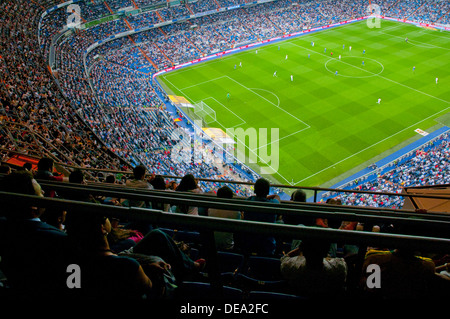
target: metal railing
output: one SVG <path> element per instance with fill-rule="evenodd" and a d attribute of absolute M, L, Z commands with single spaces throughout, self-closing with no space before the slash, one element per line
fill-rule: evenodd
<path fill-rule="evenodd" d="M 152 209 L 109 205 L 57 198 L 41 197 L 0 191 L 0 205 L 5 208 L 8 203 L 19 203 L 37 207 L 56 208 L 70 211 L 70 213 L 83 214 L 88 217 L 94 214 L 133 221 L 141 221 L 160 227 L 197 231 L 202 234 L 208 260 L 208 277 L 212 287 L 220 294 L 223 285 L 220 275 L 214 231 L 267 235 L 281 238 L 326 240 L 332 243 L 342 243 L 359 245 L 362 258 L 367 247 L 412 248 L 420 252 L 441 253 L 447 254 L 450 249 L 450 239 L 433 235 L 425 236 L 336 229 L 229 219 L 205 216 L 195 216 Z M 409 211 L 385 211 L 361 207 L 343 206 L 335 206 L 313 203 L 283 202 L 277 204 L 245 200 L 244 198 L 224 199 L 209 195 L 157 190 L 143 190 L 127 188 L 122 186 L 96 185 L 82 185 L 59 182 L 39 181 L 42 187 L 62 191 L 68 191 L 73 194 L 80 193 L 169 203 L 175 205 L 179 204 L 244 211 L 250 211 L 262 213 L 291 214 L 332 219 L 402 224 L 408 226 L 428 228 L 443 233 L 450 234 L 450 215 L 436 213 L 430 214 L 420 214 Z M 0 215 L 8 216 L 8 212 L 2 209 Z"/>
<path fill-rule="evenodd" d="M 78 214 L 84 214 L 88 217 L 92 214 L 97 214 L 137 221 L 143 221 L 162 226 L 170 226 L 177 225 L 184 228 L 202 231 L 217 231 L 242 232 L 283 237 L 322 239 L 332 242 L 341 241 L 364 245 L 401 248 L 409 248 L 414 247 L 418 250 L 437 252 L 448 252 L 450 248 L 450 239 L 434 237 L 371 232 L 365 231 L 355 231 L 281 224 L 227 219 L 205 216 L 196 216 L 166 212 L 159 210 L 140 208 L 115 206 L 86 202 L 13 193 L 5 192 L 0 192 L 0 203 L 4 204 L 19 201 L 23 204 L 28 204 L 40 207 L 67 209 Z M 446 227 L 450 227 L 450 223 L 446 222 Z M 259 212 L 260 207 L 255 207 Z M 250 204 L 246 209 L 250 209 Z"/>

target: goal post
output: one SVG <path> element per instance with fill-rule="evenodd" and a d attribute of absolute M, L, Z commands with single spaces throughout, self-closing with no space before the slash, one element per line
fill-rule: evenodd
<path fill-rule="evenodd" d="M 216 120 L 216 112 L 209 106 L 203 101 L 201 101 L 193 105 L 194 107 L 194 112 L 197 116 L 203 120 L 205 124 L 209 124 L 215 122 Z"/>
<path fill-rule="evenodd" d="M 178 108 L 188 117 L 190 121 L 194 122 L 195 121 L 201 121 L 203 127 L 207 127 L 209 123 L 210 124 L 216 121 L 216 113 L 214 109 L 213 109 L 203 101 L 200 101 L 194 104 L 188 101 L 185 97 L 181 96 L 169 95 L 169 98 L 172 104 Z"/>

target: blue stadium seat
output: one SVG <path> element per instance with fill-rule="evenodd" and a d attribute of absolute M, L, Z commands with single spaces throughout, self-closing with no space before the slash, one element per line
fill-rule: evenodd
<path fill-rule="evenodd" d="M 174 231 L 173 239 L 177 241 L 187 243 L 185 244 L 200 245 L 201 243 L 201 237 L 199 232 L 191 231 L 179 230 L 175 230 L 177 231 Z"/>
<path fill-rule="evenodd" d="M 217 251 L 217 260 L 221 279 L 224 284 L 232 284 L 235 280 L 236 274 L 240 272 L 244 264 L 244 255 L 229 252 L 221 251 Z M 201 279 L 198 280 L 202 280 L 209 281 L 209 274 L 207 269 L 206 271 L 201 273 Z"/>
<path fill-rule="evenodd" d="M 217 254 L 220 272 L 223 273 L 230 273 L 228 272 L 235 273 L 241 271 L 244 261 L 244 255 L 240 254 L 222 251 L 218 251 Z"/>
<path fill-rule="evenodd" d="M 258 280 L 269 281 L 281 280 L 282 278 L 280 270 L 281 263 L 280 259 L 276 258 L 265 257 L 257 256 L 249 256 L 248 261 L 247 268 L 245 274 L 250 277 Z"/>

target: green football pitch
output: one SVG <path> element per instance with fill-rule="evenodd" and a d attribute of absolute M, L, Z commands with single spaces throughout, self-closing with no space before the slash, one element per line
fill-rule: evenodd
<path fill-rule="evenodd" d="M 450 33 L 427 29 L 407 24 L 382 20 L 380 28 L 371 28 L 363 21 L 308 34 L 269 44 L 187 67 L 159 76 L 159 80 L 168 93 L 184 97 L 192 103 L 203 101 L 216 112 L 216 121 L 208 124 L 223 130 L 230 128 L 277 130 L 278 137 L 269 136 L 265 142 L 262 137 L 256 146 L 247 141 L 247 155 L 258 154 L 266 143 L 269 155 L 273 151 L 272 161 L 278 155 L 274 174 L 269 178 L 283 184 L 307 186 L 320 186 L 361 166 L 369 164 L 376 157 L 390 152 L 397 146 L 419 136 L 416 130 L 432 130 L 445 124 L 439 121 L 450 110 Z M 246 163 L 260 173 L 256 165 L 266 165 L 260 162 L 256 164 Z"/>

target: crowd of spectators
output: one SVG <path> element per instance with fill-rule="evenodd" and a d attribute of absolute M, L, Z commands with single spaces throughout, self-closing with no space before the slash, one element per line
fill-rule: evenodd
<path fill-rule="evenodd" d="M 84 123 L 52 79 L 38 45 L 37 32 L 39 13 L 43 8 L 31 2 L 29 6 L 22 6 L 19 0 L 1 3 L 1 11 L 2 27 L 0 33 L 0 76 L 1 80 L 0 91 L 0 109 L 2 136 L 4 150 L 18 152 L 37 156 L 45 154 L 57 159 L 62 163 L 77 166 L 99 168 L 118 169 L 126 163 L 110 152 Z M 53 2 L 41 3 L 50 6 Z M 2 149 L 2 157 L 7 154 Z"/>
<path fill-rule="evenodd" d="M 150 72 L 233 46 L 296 31 L 303 28 L 327 24 L 364 15 L 366 8 L 366 3 L 346 1 L 345 5 L 337 6 L 330 1 L 315 2 L 301 1 L 294 6 L 285 0 L 281 0 L 241 9 L 221 12 L 154 29 L 107 43 L 86 56 L 89 75 L 84 72 L 82 58 L 87 47 L 97 41 L 127 30 L 195 13 L 243 3 L 236 1 L 201 1 L 169 7 L 165 6 L 153 11 L 101 23 L 85 30 L 80 30 L 63 40 L 58 47 L 58 69 L 54 74 L 63 91 L 62 96 L 45 68 L 45 63 L 41 55 L 47 56 L 50 39 L 68 22 L 65 7 L 50 12 L 41 19 L 40 11 L 47 6 L 45 2 L 39 6 L 32 4 L 27 13 L 15 3 L 5 4 L 5 26 L 2 30 L 2 38 L 4 47 L 9 36 L 26 33 L 26 37 L 15 46 L 7 46 L 0 69 L 7 79 L 2 87 L 2 120 L 13 124 L 1 128 L 5 136 L 20 136 L 14 140 L 4 137 L 6 149 L 38 154 L 41 148 L 53 149 L 46 141 L 54 141 L 53 145 L 59 145 L 52 150 L 67 163 L 84 166 L 118 168 L 120 156 L 133 165 L 144 163 L 162 173 L 177 173 L 182 175 L 191 169 L 197 176 L 212 177 L 223 176 L 223 171 L 213 164 L 172 166 L 170 152 L 171 144 L 170 133 L 176 126 L 163 106 L 164 102 L 144 73 L 135 72 L 140 69 Z M 415 14 L 445 23 L 448 15 L 447 4 L 441 1 L 437 6 L 425 1 L 411 1 L 406 4 L 383 0 L 381 6 L 386 15 L 411 18 Z M 111 14 L 121 8 L 152 4 L 157 2 L 114 1 L 102 2 L 80 1 L 82 22 L 91 21 Z M 17 15 L 26 20 L 29 31 L 40 21 L 39 38 L 33 37 L 26 28 L 18 28 L 18 21 L 11 18 Z M 394 189 L 395 180 L 359 185 L 360 189 L 372 189 L 380 186 L 383 190 Z M 23 72 L 26 67 L 33 68 L 34 79 L 17 79 L 29 73 Z M 106 163 L 104 154 L 112 149 L 118 157 Z M 373 198 L 349 200 L 354 203 L 374 203 Z M 91 129 L 78 130 L 84 119 Z M 100 136 L 105 145 L 97 141 L 94 133 Z M 16 62 L 22 56 L 27 58 L 25 63 Z M 401 199 L 397 199 L 391 206 L 401 205 Z M 49 7 L 54 3 L 48 2 Z"/>
<path fill-rule="evenodd" d="M 0 252 L 2 256 L 1 268 L 11 284 L 8 297 L 33 298 L 51 298 L 125 299 L 146 300 L 150 302 L 161 299 L 170 300 L 176 298 L 178 289 L 188 280 L 202 280 L 209 256 L 201 248 L 205 243 L 198 233 L 190 248 L 170 235 L 174 230 L 139 221 L 128 220 L 124 214 L 121 218 L 95 215 L 88 218 L 75 208 L 60 209 L 28 207 L 27 204 L 8 203 L 0 221 Z M 366 298 L 374 296 L 384 298 L 440 298 L 450 282 L 447 263 L 449 255 L 432 253 L 417 256 L 415 249 L 395 249 L 395 243 L 390 247 L 370 247 L 314 238 L 283 238 L 278 235 L 264 236 L 248 233 L 230 233 L 216 232 L 217 248 L 222 253 L 246 256 L 258 256 L 267 268 L 261 271 L 268 277 L 279 276 L 277 281 L 257 280 L 250 264 L 249 270 L 239 269 L 245 277 L 237 276 L 229 283 L 246 291 L 254 290 L 256 282 L 264 289 L 307 298 Z M 140 202 L 123 199 L 114 199 L 69 191 L 51 191 L 51 187 L 42 188 L 37 180 L 63 181 L 63 177 L 53 175 L 53 160 L 42 157 L 35 173 L 22 169 L 7 172 L 0 182 L 2 191 L 112 205 L 135 206 L 148 205 L 155 208 L 156 203 Z M 165 210 L 193 215 L 208 215 L 217 218 L 240 219 L 270 223 L 284 223 L 299 226 L 299 221 L 285 219 L 284 215 L 259 213 L 245 210 L 229 211 L 178 204 Z M 161 176 L 145 177 L 146 169 L 143 165 L 134 167 L 133 176 L 125 185 L 132 188 L 202 193 L 193 174 L 185 175 L 178 185 L 170 189 Z M 382 229 L 376 225 L 371 228 L 361 223 L 342 221 L 340 225 L 326 219 L 303 216 L 302 227 L 324 228 L 378 232 Z M 270 203 L 276 207 L 280 202 L 279 196 L 269 194 L 270 182 L 260 177 L 254 184 L 254 194 L 244 200 Z M 371 263 L 382 264 L 383 290 L 371 289 L 366 285 L 368 274 L 365 270 Z M 72 283 L 65 272 L 67 265 L 76 265 L 83 270 L 81 289 L 68 289 Z M 81 170 L 73 170 L 68 179 L 69 183 L 85 184 L 85 177 Z M 235 197 L 232 190 L 225 186 L 220 188 L 216 196 L 230 199 Z M 290 200 L 294 202 L 305 202 L 306 194 L 298 189 Z M 338 201 L 330 201 L 326 205 L 343 205 Z M 200 249 L 194 255 L 189 249 L 195 247 Z M 391 232 L 398 231 L 397 227 L 390 224 Z M 21 237 L 13 236 L 21 229 Z M 108 178 L 107 183 L 115 183 Z"/>
<path fill-rule="evenodd" d="M 83 53 L 89 45 L 108 36 L 129 30 L 129 26 L 135 28 L 198 12 L 206 11 L 211 7 L 241 4 L 237 2 L 200 2 L 171 7 L 166 7 L 121 19 L 105 22 L 85 30 L 81 30 L 61 42 L 58 49 L 59 63 L 57 77 L 67 99 L 74 103 L 78 111 L 107 145 L 119 155 L 134 164 L 143 163 L 154 165 L 164 173 L 176 172 L 185 173 L 187 168 L 179 169 L 168 163 L 170 142 L 164 142 L 158 149 L 152 148 L 160 141 L 169 141 L 167 128 L 175 126 L 167 119 L 168 113 L 160 107 L 163 103 L 143 73 L 134 72 L 132 68 L 136 66 L 151 72 L 232 46 L 299 30 L 303 27 L 317 26 L 363 15 L 366 9 L 365 2 L 350 2 L 338 7 L 329 1 L 321 2 L 303 1 L 292 7 L 285 1 L 276 1 L 244 9 L 222 12 L 147 31 L 103 45 L 86 57 L 92 80 L 86 79 L 82 64 Z M 41 49 L 44 56 L 48 53 L 48 44 L 54 34 L 64 27 L 67 14 L 63 8 L 48 13 L 41 21 L 40 35 Z M 106 4 L 80 2 L 82 20 L 88 21 L 111 14 L 119 9 L 133 5 L 128 1 L 110 1 Z M 406 9 L 391 1 L 381 3 L 384 11 L 397 16 L 410 14 L 411 7 L 418 8 L 417 12 L 423 14 L 437 8 L 445 12 L 445 6 L 430 6 L 427 2 L 413 3 Z M 44 115 L 49 111 L 42 107 L 32 113 L 21 105 L 13 110 L 19 111 L 23 119 L 35 114 Z M 43 140 L 50 137 L 61 144 L 61 132 L 57 130 L 46 132 L 47 125 L 40 125 L 39 132 L 44 127 Z M 152 124 L 150 136 L 143 139 L 145 133 L 130 127 L 135 124 L 142 125 Z M 220 172 L 214 167 L 199 168 L 196 173 L 215 172 L 204 177 L 219 176 Z M 22 134 L 26 147 L 32 148 L 31 134 Z M 92 57 L 98 55 L 107 56 L 107 60 L 98 61 Z M 8 104 L 3 109 L 4 115 L 12 113 Z M 152 160 L 145 160 L 150 152 L 157 153 Z M 135 45 L 136 42 L 148 57 L 144 57 Z M 89 165 L 89 156 L 84 156 L 83 165 Z M 73 155 L 73 144 L 68 148 L 70 159 Z M 16 94 L 10 104 L 19 103 Z M 31 125 L 38 125 L 39 121 L 30 120 Z M 79 121 L 75 113 L 70 119 Z M 132 105 L 138 105 L 137 110 L 128 107 Z M 128 129 L 119 132 L 122 125 Z M 129 145 L 131 139 L 137 147 Z M 31 95 L 29 90 L 24 96 Z M 92 85 L 94 92 L 89 89 Z"/>
<path fill-rule="evenodd" d="M 404 187 L 443 185 L 450 183 L 449 171 L 450 167 L 449 157 L 450 151 L 450 138 L 449 133 L 444 133 L 430 142 L 392 162 L 384 168 L 374 168 L 374 173 L 362 178 L 359 178 L 342 187 L 343 189 L 350 190 L 393 193 L 401 194 Z M 344 205 L 355 205 L 362 206 L 381 207 L 399 209 L 403 207 L 405 198 L 401 196 L 394 196 L 345 192 L 338 194 L 337 193 L 331 194 L 328 192 L 323 195 L 323 201 L 329 198 L 339 198 Z"/>
<path fill-rule="evenodd" d="M 288 10 L 288 2 L 276 1 L 231 13 L 226 12 L 162 28 L 109 43 L 88 56 L 89 75 L 85 73 L 82 59 L 86 48 L 94 42 L 129 29 L 127 21 L 122 19 L 103 23 L 63 39 L 58 48 L 58 71 L 52 74 L 47 68 L 45 59 L 50 39 L 64 23 L 62 11 L 57 10 L 42 21 L 41 43 L 36 37 L 41 10 L 56 5 L 56 1 L 27 2 L 12 0 L 0 4 L 1 29 L 0 34 L 0 82 L 1 141 L 5 150 L 44 155 L 47 161 L 41 161 L 35 176 L 26 171 L 12 173 L 1 170 L 9 176 L 2 181 L 2 190 L 44 196 L 41 188 L 34 178 L 62 181 L 62 177 L 53 175 L 53 160 L 80 167 L 126 169 L 130 162 L 135 169 L 135 179 L 141 178 L 136 169 L 142 167 L 152 174 L 185 176 L 177 188 L 162 180 L 162 189 L 206 193 L 211 189 L 225 190 L 220 183 L 210 185 L 199 183 L 195 177 L 250 179 L 243 178 L 234 166 L 218 164 L 210 146 L 206 143 L 195 146 L 205 154 L 202 163 L 173 161 L 173 147 L 178 143 L 169 134 L 178 128 L 164 106 L 164 99 L 145 74 L 128 66 L 146 64 L 145 60 L 135 61 L 139 53 L 132 46 L 135 40 L 159 68 L 241 43 L 273 36 L 311 26 L 331 23 L 361 15 L 365 7 L 363 3 L 351 3 L 338 7 L 330 1 L 301 3 Z M 118 239 L 125 235 L 112 218 L 84 219 L 70 211 L 56 218 L 57 224 L 49 217 L 56 212 L 51 211 L 44 217 L 42 210 L 12 202 L 5 209 L 9 215 L 7 220 L 1 219 L 2 266 L 14 286 L 33 297 L 43 287 L 57 293 L 66 283 L 67 274 L 59 266 L 73 260 L 88 270 L 89 297 L 125 297 L 160 294 L 162 274 L 175 275 L 177 282 L 204 268 L 204 259 L 193 260 L 164 232 L 139 227 L 127 229 L 126 244 Z M 225 249 L 276 257 L 286 263 L 282 273 L 293 287 L 306 278 L 301 274 L 319 275 L 308 287 L 327 288 L 316 283 L 335 281 L 338 292 L 344 287 L 351 264 L 334 254 L 330 254 L 330 243 L 305 241 L 289 253 L 282 254 L 276 237 L 231 238 L 228 233 L 222 238 Z M 410 158 L 395 164 L 394 169 L 377 177 L 375 181 L 358 183 L 359 189 L 379 189 L 397 191 L 405 186 L 448 183 L 449 137 L 448 133 Z M 399 251 L 370 252 L 367 264 L 375 257 L 391 266 L 393 262 L 416 266 L 408 272 L 428 281 L 436 272 L 432 259 L 421 259 L 419 264 L 411 252 Z M 87 20 L 106 15 L 125 6 L 155 4 L 154 0 L 82 2 Z M 240 195 L 251 201 L 279 203 L 279 197 L 269 194 L 270 183 L 254 177 L 254 188 L 235 188 L 225 196 Z M 446 10 L 430 6 L 428 1 L 410 1 L 417 11 L 390 5 L 388 11 L 411 19 L 416 14 L 421 17 L 433 17 L 444 23 L 449 19 L 438 13 Z M 166 19 L 211 7 L 235 5 L 240 1 L 201 1 L 174 8 L 161 9 L 157 18 Z M 278 223 L 285 222 L 281 216 L 253 214 L 249 212 L 233 212 L 231 218 Z M 380 206 L 386 205 L 373 196 L 341 198 L 341 204 Z M 73 183 L 84 183 L 84 177 L 80 170 L 74 170 L 67 181 Z M 316 227 L 330 227 L 327 221 L 314 220 L 303 225 Z M 398 285 L 390 285 L 390 296 L 408 291 Z M 186 213 L 196 215 L 207 214 L 197 207 L 187 207 Z M 44 195 L 72 199 L 71 194 L 49 192 Z M 156 177 L 139 182 L 157 189 Z M 106 199 L 88 196 L 80 200 L 106 203 Z M 75 244 L 76 254 L 69 254 L 68 235 Z M 429 292 L 429 287 L 420 291 L 410 290 L 413 297 Z M 114 199 L 108 203 L 125 206 L 134 204 Z M 183 214 L 183 206 L 163 209 Z M 212 215 L 229 218 L 224 212 L 212 211 Z M 352 225 L 355 230 L 359 226 L 352 222 L 337 227 Z M 125 185 L 132 188 L 136 183 L 131 180 Z M 392 207 L 401 207 L 398 198 Z M 52 282 L 56 274 L 62 281 Z M 17 229 L 23 230 L 18 239 Z M 178 45 L 183 40 L 184 48 Z"/>

